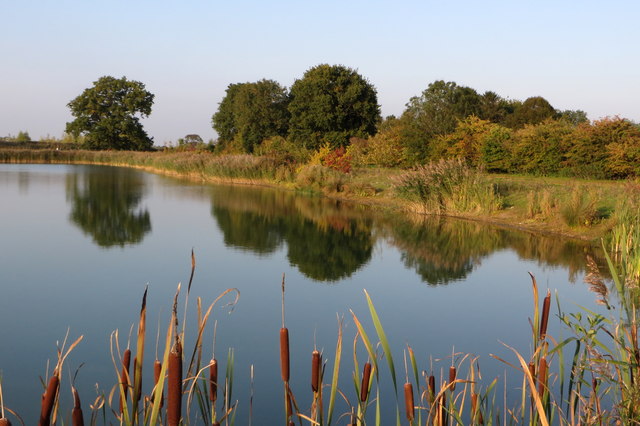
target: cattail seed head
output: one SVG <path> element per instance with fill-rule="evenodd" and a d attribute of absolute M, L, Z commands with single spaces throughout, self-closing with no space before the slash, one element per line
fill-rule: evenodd
<path fill-rule="evenodd" d="M 120 396 L 120 401 L 119 408 L 121 414 L 123 411 L 123 406 L 126 402 L 127 395 L 128 393 L 130 361 L 131 357 L 131 350 L 127 348 L 123 353 L 122 362 L 122 367 L 121 371 L 120 382 L 122 386 L 122 393 Z M 124 399 L 122 395 L 122 394 L 124 394 Z"/>
<path fill-rule="evenodd" d="M 168 377 L 167 382 L 168 392 L 167 396 L 168 400 L 167 409 L 167 426 L 178 426 L 181 416 L 182 388 L 182 348 L 180 342 L 175 342 L 173 350 L 169 353 L 168 362 Z"/>
<path fill-rule="evenodd" d="M 361 383 L 361 387 L 360 398 L 361 402 L 365 402 L 368 397 L 369 388 L 371 373 L 371 364 L 368 362 L 364 364 L 363 370 L 363 374 Z"/>
<path fill-rule="evenodd" d="M 218 370 L 218 365 L 217 361 L 214 357 L 210 362 L 209 369 L 209 393 L 210 401 L 215 404 L 217 397 Z"/>
<path fill-rule="evenodd" d="M 0 418 L 0 426 L 11 426 L 11 422 L 6 418 L 2 417 L 4 418 Z"/>
<path fill-rule="evenodd" d="M 546 387 L 547 364 L 546 358 L 542 357 L 539 362 L 538 375 L 538 393 L 541 397 L 543 396 L 547 386 Z"/>
<path fill-rule="evenodd" d="M 41 412 L 39 422 L 39 426 L 49 426 L 51 414 L 59 387 L 59 378 L 55 372 L 50 379 L 46 390 L 43 397 L 41 407 Z"/>
<path fill-rule="evenodd" d="M 413 422 L 415 410 L 414 401 L 413 388 L 411 383 L 407 382 L 404 386 L 405 406 L 406 416 L 409 422 Z"/>
<path fill-rule="evenodd" d="M 543 340 L 545 338 L 547 331 L 548 320 L 550 308 L 550 297 L 551 299 L 550 291 L 548 290 L 543 302 L 543 306 L 542 313 L 540 321 L 540 340 Z"/>
<path fill-rule="evenodd" d="M 435 396 L 435 379 L 434 375 L 430 375 L 428 379 L 428 399 L 429 403 L 433 403 Z"/>
<path fill-rule="evenodd" d="M 281 370 L 281 374 L 283 382 L 289 382 L 290 374 L 289 346 L 289 334 L 287 328 L 284 327 L 280 329 L 280 350 Z"/>
<path fill-rule="evenodd" d="M 318 350 L 314 350 L 312 353 L 312 360 L 311 383 L 311 387 L 313 392 L 318 392 L 319 386 L 320 369 L 321 363 L 321 356 Z"/>
<path fill-rule="evenodd" d="M 456 368 L 453 366 L 452 365 L 449 369 L 449 382 L 451 385 L 450 387 L 451 391 L 454 391 L 455 389 L 456 371 Z"/>
<path fill-rule="evenodd" d="M 157 359 L 154 363 L 154 386 L 157 386 L 160 379 L 160 377 L 162 370 L 162 363 L 158 360 Z M 160 396 L 160 409 L 161 407 L 162 409 L 164 397 L 163 399 L 163 393 L 161 393 Z M 153 400 L 153 396 L 152 396 L 152 402 Z"/>

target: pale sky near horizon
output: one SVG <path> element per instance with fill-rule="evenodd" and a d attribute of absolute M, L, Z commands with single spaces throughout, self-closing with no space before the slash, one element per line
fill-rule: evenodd
<path fill-rule="evenodd" d="M 195 132 L 207 140 L 215 137 L 210 120 L 230 83 L 272 79 L 288 87 L 308 69 L 321 63 L 341 64 L 357 70 L 376 87 L 382 115 L 400 115 L 409 99 L 420 94 L 431 82 L 441 79 L 472 87 L 480 93 L 491 90 L 506 98 L 523 100 L 530 96 L 543 96 L 557 109 L 582 109 L 591 120 L 616 115 L 640 122 L 640 54 L 640 2 L 628 0 L 590 1 L 549 0 L 531 1 L 479 1 L 337 0 L 315 1 L 292 0 L 176 1 L 0 0 L 0 136 L 15 135 L 23 129 L 35 140 L 48 134 L 59 138 L 72 117 L 66 104 L 101 76 L 108 75 L 142 81 L 155 96 L 153 113 L 142 122 L 157 146 Z"/>

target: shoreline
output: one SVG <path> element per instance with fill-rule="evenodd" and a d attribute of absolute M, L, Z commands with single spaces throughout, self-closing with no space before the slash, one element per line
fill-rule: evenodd
<path fill-rule="evenodd" d="M 556 225 L 544 222 L 524 219 L 510 207 L 502 209 L 493 214 L 431 214 L 423 212 L 413 203 L 385 193 L 364 196 L 337 192 L 328 193 L 311 188 L 297 187 L 294 182 L 279 182 L 256 178 L 244 178 L 214 175 L 205 173 L 201 170 L 195 171 L 180 171 L 156 165 L 138 164 L 133 161 L 121 161 L 117 152 L 88 151 L 93 156 L 111 157 L 115 161 L 106 161 L 74 158 L 78 151 L 28 150 L 15 150 L 18 151 L 34 153 L 37 158 L 24 158 L 0 157 L 0 163 L 7 164 L 66 164 L 111 166 L 132 168 L 146 172 L 206 184 L 218 184 L 256 186 L 303 193 L 356 204 L 378 207 L 390 212 L 399 212 L 403 214 L 421 216 L 439 216 L 488 224 L 492 226 L 540 235 L 553 236 L 596 243 L 605 235 L 608 228 L 589 229 L 562 229 Z M 134 153 L 134 155 L 149 155 L 149 153 Z M 150 155 L 163 155 L 163 153 L 153 153 Z M 184 153 L 189 156 L 194 153 Z M 531 181 L 537 179 L 531 176 Z M 0 149 L 0 153 L 7 150 Z M 67 158 L 54 158 L 59 156 Z M 169 155 L 181 155 L 175 153 Z"/>

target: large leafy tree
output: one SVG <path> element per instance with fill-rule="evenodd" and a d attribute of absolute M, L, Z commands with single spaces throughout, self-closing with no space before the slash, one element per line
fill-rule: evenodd
<path fill-rule="evenodd" d="M 472 115 L 481 116 L 482 98 L 474 89 L 458 85 L 454 82 L 446 82 L 441 79 L 430 84 L 426 90 L 420 96 L 411 98 L 402 117 L 406 124 L 405 133 L 403 138 L 412 161 L 417 162 L 428 160 L 431 154 L 430 149 L 432 143 L 436 137 L 445 135 L 455 130 L 458 121 Z"/>
<path fill-rule="evenodd" d="M 140 119 L 150 115 L 154 97 L 149 91 L 145 90 L 145 85 L 137 81 L 130 81 L 123 77 L 119 79 L 109 76 L 104 76 L 94 82 L 93 87 L 84 90 L 82 94 L 71 101 L 68 105 L 75 120 L 66 124 L 66 132 L 77 137 L 81 134 L 85 134 L 85 145 L 91 149 L 147 150 L 152 147 L 153 141 L 143 129 Z"/>
<path fill-rule="evenodd" d="M 321 64 L 306 71 L 302 78 L 295 81 L 291 88 L 289 110 L 291 115 L 289 133 L 291 140 L 308 148 L 317 149 L 324 143 L 330 143 L 333 147 L 346 146 L 352 137 L 366 137 L 374 134 L 380 118 L 380 109 L 377 99 L 377 92 L 373 85 L 353 69 L 340 65 Z"/>
<path fill-rule="evenodd" d="M 287 90 L 275 81 L 263 79 L 257 82 L 232 84 L 228 86 L 225 96 L 219 105 L 218 111 L 213 115 L 212 120 L 213 128 L 217 131 L 221 144 L 227 144 L 236 140 L 245 152 L 250 152 L 265 139 L 274 136 L 285 136 L 287 132 L 289 116 L 287 108 L 288 102 L 288 95 Z"/>
<path fill-rule="evenodd" d="M 514 112 L 505 119 L 505 125 L 512 128 L 517 129 L 522 128 L 528 124 L 530 125 L 539 124 L 548 119 L 552 118 L 556 118 L 558 114 L 554 107 L 544 98 L 539 96 L 527 98 L 523 103 L 517 106 Z"/>

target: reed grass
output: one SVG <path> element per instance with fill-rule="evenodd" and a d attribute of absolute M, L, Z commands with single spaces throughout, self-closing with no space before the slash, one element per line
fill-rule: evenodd
<path fill-rule="evenodd" d="M 395 181 L 395 190 L 401 196 L 417 202 L 423 212 L 431 214 L 482 213 L 488 214 L 496 211 L 502 207 L 502 200 L 492 184 L 485 177 L 481 170 L 471 168 L 461 159 L 442 160 L 417 167 L 412 171 L 400 175 Z"/>

